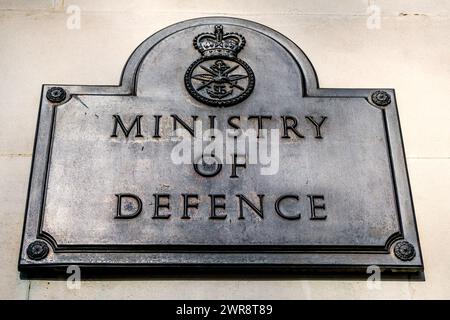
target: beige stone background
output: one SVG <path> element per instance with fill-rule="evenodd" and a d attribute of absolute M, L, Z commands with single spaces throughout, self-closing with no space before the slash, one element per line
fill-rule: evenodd
<path fill-rule="evenodd" d="M 0 266 L 0 298 L 24 299 L 105 298 L 153 298 L 284 299 L 361 299 L 382 298 L 393 299 L 450 298 L 450 104 L 450 0 L 346 0 L 336 1 L 314 0 L 274 0 L 215 0 L 101 1 L 0 0 Z M 322 87 L 349 88 L 353 87 L 392 88 L 396 90 L 414 200 L 426 271 L 426 282 L 383 281 L 380 289 L 369 290 L 365 281 L 313 280 L 238 280 L 234 279 L 206 280 L 179 279 L 134 281 L 83 281 L 79 290 L 68 290 L 65 281 L 19 280 L 17 264 L 40 93 L 42 83 L 117 85 L 122 69 L 130 53 L 147 37 L 162 28 L 185 19 L 213 15 L 233 16 L 252 20 L 269 26 L 288 36 L 305 51 L 315 67 Z M 70 15 L 66 11 L 71 4 L 81 8 L 81 29 L 69 30 L 65 25 Z M 367 22 L 373 12 L 372 4 L 381 10 L 379 29 L 367 28 Z"/>

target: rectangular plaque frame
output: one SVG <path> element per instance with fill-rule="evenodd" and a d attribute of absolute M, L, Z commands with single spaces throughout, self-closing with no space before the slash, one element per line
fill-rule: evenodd
<path fill-rule="evenodd" d="M 416 225 L 394 89 L 319 89 L 314 71 L 301 50 L 283 36 L 268 28 L 252 22 L 231 18 L 202 18 L 179 23 L 163 30 L 148 39 L 139 46 L 128 61 L 122 76 L 121 85 L 115 86 L 43 85 L 32 164 L 19 266 L 19 270 L 25 273 L 55 272 L 64 271 L 67 266 L 78 265 L 91 270 L 157 269 L 178 272 L 179 268 L 197 270 L 254 270 L 342 272 L 365 272 L 369 266 L 377 265 L 383 271 L 414 273 L 424 271 Z M 207 25 L 219 24 L 237 26 L 260 32 L 283 45 L 297 61 L 302 70 L 304 93 L 304 98 L 342 99 L 350 103 L 356 99 L 365 99 L 381 112 L 391 175 L 385 179 L 392 179 L 399 229 L 388 238 L 383 245 L 293 245 L 265 244 L 259 245 L 231 244 L 215 245 L 121 244 L 116 243 L 100 244 L 87 243 L 77 244 L 59 244 L 49 232 L 43 231 L 45 201 L 48 190 L 47 186 L 53 147 L 58 108 L 70 100 L 83 104 L 86 97 L 116 97 L 131 98 L 139 95 L 137 80 L 143 60 L 149 50 L 156 44 L 181 30 Z M 391 98 L 387 107 L 376 103 L 373 93 L 382 91 Z M 60 102 L 56 93 L 54 101 L 47 95 L 55 87 L 63 89 L 64 96 Z"/>

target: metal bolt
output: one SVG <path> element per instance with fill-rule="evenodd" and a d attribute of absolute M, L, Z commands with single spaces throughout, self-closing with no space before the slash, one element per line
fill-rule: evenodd
<path fill-rule="evenodd" d="M 46 97 L 50 102 L 54 103 L 58 103 L 64 101 L 66 97 L 66 92 L 63 88 L 59 87 L 51 87 L 47 92 Z"/>
<path fill-rule="evenodd" d="M 394 253 L 396 257 L 403 261 L 408 261 L 412 260 L 415 256 L 416 255 L 414 246 L 410 243 L 407 241 L 400 241 L 395 245 L 394 249 Z"/>
<path fill-rule="evenodd" d="M 43 241 L 38 241 L 40 240 L 32 242 L 28 247 L 26 252 L 29 258 L 35 260 L 41 260 L 45 258 L 48 254 L 49 253 L 49 249 L 48 244 Z"/>
<path fill-rule="evenodd" d="M 391 98 L 389 94 L 385 91 L 383 91 L 379 90 L 372 93 L 371 98 L 372 102 L 379 106 L 386 106 L 391 103 Z"/>

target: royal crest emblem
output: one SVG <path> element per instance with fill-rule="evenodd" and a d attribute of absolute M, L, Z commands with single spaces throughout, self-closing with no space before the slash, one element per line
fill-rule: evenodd
<path fill-rule="evenodd" d="M 215 33 L 202 33 L 194 38 L 194 47 L 201 53 L 202 57 L 192 63 L 186 72 L 185 77 L 185 85 L 188 91 L 196 100 L 209 105 L 219 107 L 225 107 L 234 105 L 244 100 L 249 97 L 255 86 L 255 77 L 253 72 L 249 65 L 241 59 L 237 58 L 237 54 L 244 48 L 246 41 L 242 35 L 233 32 L 224 34 L 222 25 L 215 25 Z"/>

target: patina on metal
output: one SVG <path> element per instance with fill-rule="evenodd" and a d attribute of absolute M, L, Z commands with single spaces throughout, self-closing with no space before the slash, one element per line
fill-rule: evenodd
<path fill-rule="evenodd" d="M 119 86 L 43 85 L 19 266 L 22 272 L 56 271 L 73 264 L 96 270 L 171 268 L 179 273 L 186 269 L 222 269 L 320 271 L 366 271 L 369 266 L 377 265 L 381 270 L 411 273 L 424 271 L 408 178 L 394 89 L 321 89 L 312 65 L 304 53 L 291 41 L 274 30 L 254 22 L 232 18 L 213 17 L 184 21 L 162 30 L 145 40 L 132 54 L 125 66 Z M 262 174 L 263 164 L 250 164 L 246 153 L 234 152 L 230 164 L 213 155 L 208 159 L 198 156 L 192 164 L 176 164 L 171 156 L 182 138 L 173 134 L 180 128 L 184 137 L 195 136 L 199 126 L 222 131 L 256 129 L 258 139 L 263 139 L 265 129 L 281 133 L 276 141 L 279 149 L 278 166 L 271 174 Z"/>

